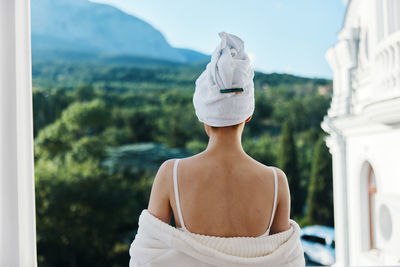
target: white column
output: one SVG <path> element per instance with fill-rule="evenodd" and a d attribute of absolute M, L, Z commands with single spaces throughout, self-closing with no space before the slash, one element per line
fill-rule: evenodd
<path fill-rule="evenodd" d="M 36 266 L 35 206 L 33 160 L 32 94 L 31 75 L 30 28 L 30 0 L 0 0 L 0 7 L 0 266 L 15 267 L 27 267 Z"/>
<path fill-rule="evenodd" d="M 394 29 L 394 13 L 393 15 L 394 9 L 393 11 L 394 5 L 393 0 L 386 0 L 386 4 L 387 16 L 387 25 L 388 29 L 387 30 L 389 36 L 393 31 Z"/>
<path fill-rule="evenodd" d="M 348 206 L 346 164 L 346 144 L 342 137 L 336 133 L 332 127 L 331 119 L 326 116 L 321 125 L 323 130 L 331 134 L 325 140 L 330 152 L 332 156 L 333 186 L 334 214 L 335 242 L 335 251 L 336 261 L 333 266 L 343 267 L 344 266 L 350 266 L 349 235 Z"/>
<path fill-rule="evenodd" d="M 390 23 L 389 25 L 390 19 L 389 0 L 382 0 L 382 9 L 383 29 L 383 38 L 386 38 L 390 33 Z"/>
<path fill-rule="evenodd" d="M 383 1 L 385 0 L 377 0 L 375 1 L 376 7 L 376 13 L 375 11 L 376 17 L 376 26 L 377 24 L 376 30 L 377 40 L 376 44 L 378 44 L 382 39 L 383 41 L 385 31 L 384 28 L 385 28 L 384 21 L 384 13 L 383 8 L 384 10 Z M 375 23 L 372 23 L 372 25 L 375 25 Z"/>
<path fill-rule="evenodd" d="M 350 111 L 351 100 L 352 94 L 352 86 L 351 73 L 352 69 L 356 66 L 356 60 L 354 42 L 355 41 L 344 38 L 348 38 L 349 33 L 344 32 L 345 37 L 334 46 L 329 49 L 326 53 L 326 58 L 333 71 L 334 75 L 334 82 L 332 102 L 331 108 L 329 109 L 328 114 L 331 117 L 348 114 Z"/>
<path fill-rule="evenodd" d="M 396 0 L 395 0 L 393 4 L 394 5 L 393 9 L 394 25 L 394 31 L 396 31 L 400 30 L 400 14 L 399 16 L 400 8 L 400 1 Z"/>

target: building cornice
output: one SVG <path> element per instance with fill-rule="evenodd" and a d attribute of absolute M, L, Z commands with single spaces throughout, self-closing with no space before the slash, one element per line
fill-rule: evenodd
<path fill-rule="evenodd" d="M 352 114 L 343 116 L 329 117 L 329 119 L 334 127 L 336 127 L 345 137 L 362 135 L 366 135 L 390 131 L 396 128 L 400 127 L 400 97 L 392 99 L 378 102 L 369 105 L 365 107 L 362 113 L 358 114 Z M 330 133 L 328 128 L 324 128 L 324 130 Z"/>

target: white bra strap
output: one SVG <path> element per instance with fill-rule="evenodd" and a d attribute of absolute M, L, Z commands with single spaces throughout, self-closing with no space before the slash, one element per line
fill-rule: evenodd
<path fill-rule="evenodd" d="M 273 221 L 276 208 L 277 194 L 278 193 L 277 188 L 278 187 L 277 174 L 275 168 L 271 167 L 273 171 L 274 175 L 274 181 L 275 187 L 274 185 L 275 190 L 274 195 L 274 202 L 273 206 L 272 213 L 269 226 L 268 228 L 269 230 L 271 226 Z"/>
<path fill-rule="evenodd" d="M 177 171 L 178 163 L 180 159 L 176 159 L 174 163 L 173 174 L 174 190 L 175 196 L 175 200 L 178 214 L 181 225 L 182 228 L 186 230 L 187 230 L 184 224 L 184 223 L 181 210 L 179 198 L 178 184 L 177 181 Z"/>

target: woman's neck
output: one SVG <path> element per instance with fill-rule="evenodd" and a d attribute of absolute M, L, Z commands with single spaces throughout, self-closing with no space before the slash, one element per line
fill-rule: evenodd
<path fill-rule="evenodd" d="M 219 153 L 223 154 L 227 156 L 229 155 L 234 156 L 240 154 L 245 154 L 241 142 L 241 138 L 242 136 L 241 131 L 226 130 L 222 129 L 218 129 L 218 130 L 214 132 L 210 132 L 208 145 L 205 152 L 215 153 Z"/>

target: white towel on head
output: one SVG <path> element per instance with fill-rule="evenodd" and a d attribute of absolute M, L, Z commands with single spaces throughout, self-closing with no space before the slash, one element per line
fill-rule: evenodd
<path fill-rule="evenodd" d="M 196 86 L 193 98 L 193 102 L 198 120 L 211 126 L 222 127 L 238 124 L 244 121 L 253 114 L 255 105 L 254 96 L 254 81 L 253 83 L 254 72 L 250 65 L 250 60 L 244 49 L 244 43 L 238 36 L 224 32 L 219 33 L 221 41 L 213 53 L 211 60 L 208 64 L 205 71 L 203 71 L 196 81 Z M 232 88 L 243 88 L 243 93 L 221 93 L 219 89 L 230 89 Z"/>

